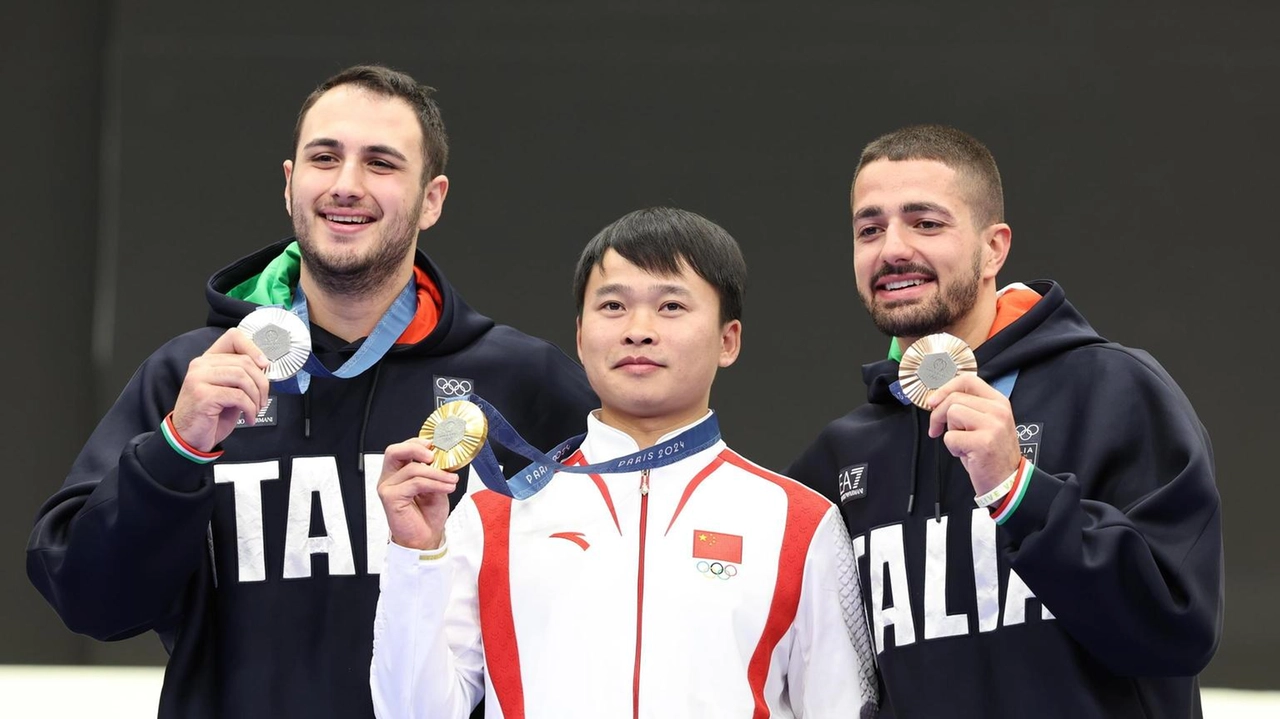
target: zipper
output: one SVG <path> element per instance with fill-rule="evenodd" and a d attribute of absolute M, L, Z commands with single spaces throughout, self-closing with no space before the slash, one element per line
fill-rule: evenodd
<path fill-rule="evenodd" d="M 641 503 L 639 525 L 639 542 L 636 623 L 635 660 L 633 678 L 633 715 L 634 719 L 639 719 L 639 702 L 642 626 L 644 590 L 645 548 L 647 521 L 647 502 L 649 490 L 649 469 L 641 471 L 640 487 Z"/>

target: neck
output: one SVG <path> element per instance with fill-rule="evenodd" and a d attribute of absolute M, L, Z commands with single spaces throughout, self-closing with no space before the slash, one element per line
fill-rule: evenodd
<path fill-rule="evenodd" d="M 984 287 L 973 307 L 965 316 L 942 331 L 962 339 L 970 349 L 975 350 L 988 338 L 996 317 L 996 293 L 993 285 L 988 288 Z M 898 341 L 900 350 L 904 350 L 921 337 L 900 337 Z"/>
<path fill-rule="evenodd" d="M 655 445 L 661 437 L 679 428 L 691 424 L 705 416 L 709 410 L 709 405 L 702 406 L 676 416 L 650 417 L 636 417 L 621 415 L 606 408 L 602 408 L 597 416 L 601 422 L 628 435 L 636 442 L 638 449 L 644 449 Z"/>
<path fill-rule="evenodd" d="M 353 342 L 370 334 L 401 292 L 412 275 L 411 261 L 406 271 L 396 273 L 381 284 L 355 295 L 337 294 L 325 290 L 309 273 L 304 262 L 299 280 L 307 300 L 307 308 L 311 323 L 319 326 L 347 342 Z"/>

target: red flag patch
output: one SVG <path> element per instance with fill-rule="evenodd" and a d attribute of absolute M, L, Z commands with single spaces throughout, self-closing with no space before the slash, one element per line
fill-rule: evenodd
<path fill-rule="evenodd" d="M 742 563 L 742 536 L 702 530 L 694 530 L 692 554 L 694 558 L 720 561 L 738 564 Z"/>

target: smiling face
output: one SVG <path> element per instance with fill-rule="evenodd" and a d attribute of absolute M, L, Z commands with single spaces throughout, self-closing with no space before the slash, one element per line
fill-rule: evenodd
<path fill-rule="evenodd" d="M 711 385 L 718 369 L 733 364 L 740 350 L 741 324 L 737 319 L 721 322 L 720 302 L 715 288 L 681 261 L 679 273 L 668 276 L 649 274 L 610 249 L 591 272 L 585 288 L 583 311 L 578 321 L 577 350 L 590 382 L 602 403 L 600 420 L 619 429 L 659 434 L 695 421 L 708 411 Z"/>
<path fill-rule="evenodd" d="M 994 317 L 995 277 L 1007 256 L 1010 234 L 1008 225 L 999 223 L 977 228 L 963 178 L 944 163 L 929 160 L 877 161 L 864 165 L 855 182 L 852 195 L 854 230 L 854 264 L 858 293 L 880 332 L 903 339 L 905 345 L 925 335 L 946 331 L 976 347 L 984 339 Z"/>
<path fill-rule="evenodd" d="M 336 294 L 359 295 L 405 279 L 411 270 L 418 232 L 431 226 L 438 219 L 449 183 L 442 174 L 423 183 L 422 130 L 411 106 L 402 99 L 383 96 L 352 85 L 341 85 L 323 94 L 308 111 L 301 125 L 294 161 L 284 161 L 286 208 L 290 213 L 303 258 L 304 272 L 321 287 Z"/>

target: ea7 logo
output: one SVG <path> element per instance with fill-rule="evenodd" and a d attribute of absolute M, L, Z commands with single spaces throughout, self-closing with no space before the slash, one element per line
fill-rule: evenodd
<path fill-rule="evenodd" d="M 256 415 L 256 420 L 252 427 L 264 427 L 275 426 L 277 422 L 277 397 L 274 395 L 269 395 L 267 403 Z M 247 425 L 243 412 L 237 419 L 236 428 L 245 428 Z"/>
<path fill-rule="evenodd" d="M 838 490 L 840 502 L 843 504 L 853 500 L 864 498 L 867 492 L 867 464 L 863 463 L 841 469 L 838 475 Z"/>

